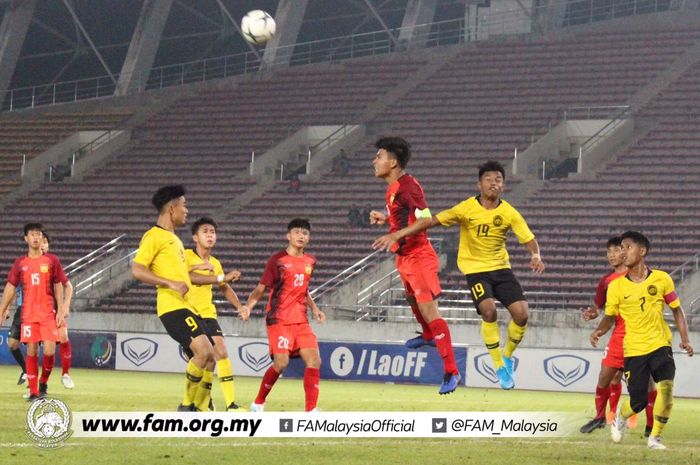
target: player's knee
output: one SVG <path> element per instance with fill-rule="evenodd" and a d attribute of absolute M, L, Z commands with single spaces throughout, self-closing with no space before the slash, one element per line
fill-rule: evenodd
<path fill-rule="evenodd" d="M 490 323 L 497 321 L 497 314 L 495 306 L 486 305 L 484 306 L 480 306 L 479 310 L 483 321 Z"/>
<path fill-rule="evenodd" d="M 282 373 L 287 367 L 289 363 L 289 359 L 278 359 L 280 360 L 275 360 L 273 363 L 273 369 L 278 373 Z"/>
<path fill-rule="evenodd" d="M 19 348 L 20 346 L 20 344 L 18 340 L 13 338 L 9 338 L 8 341 L 8 345 L 10 349 L 11 350 L 15 350 Z"/>
<path fill-rule="evenodd" d="M 321 365 L 321 361 L 320 357 L 311 357 L 310 359 L 306 361 L 306 365 L 309 369 L 310 368 L 320 369 Z"/>
<path fill-rule="evenodd" d="M 526 326 L 528 322 L 528 315 L 526 311 L 525 313 L 517 316 L 513 316 L 512 320 L 513 320 L 516 325 L 522 327 Z"/>
<path fill-rule="evenodd" d="M 630 392 L 630 405 L 633 411 L 636 413 L 643 411 L 646 407 L 648 403 L 648 394 L 646 390 L 644 391 L 634 391 Z"/>

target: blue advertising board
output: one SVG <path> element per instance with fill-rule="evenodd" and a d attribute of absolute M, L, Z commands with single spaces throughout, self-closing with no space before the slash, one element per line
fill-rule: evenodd
<path fill-rule="evenodd" d="M 435 348 L 409 349 L 402 345 L 393 344 L 318 342 L 322 361 L 321 372 L 321 379 L 350 380 L 426 384 L 441 384 L 444 374 L 442 359 Z M 458 368 L 463 377 L 460 384 L 465 385 L 466 379 L 467 347 L 454 347 L 455 355 Z M 284 373 L 284 377 L 303 377 L 305 365 L 301 359 L 293 359 Z"/>

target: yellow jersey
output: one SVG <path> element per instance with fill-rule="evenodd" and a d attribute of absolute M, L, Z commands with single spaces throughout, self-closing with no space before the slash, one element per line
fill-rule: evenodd
<path fill-rule="evenodd" d="M 672 336 L 670 328 L 663 318 L 663 309 L 666 304 L 673 309 L 680 307 L 680 303 L 671 277 L 665 272 L 658 270 L 650 270 L 645 280 L 640 283 L 633 282 L 626 275 L 611 282 L 607 291 L 605 314 L 609 316 L 621 316 L 625 321 L 626 333 L 624 338 L 623 347 L 624 356 L 629 357 L 645 355 L 665 346 L 672 346 Z"/>
<path fill-rule="evenodd" d="M 213 302 L 213 284 L 193 284 L 188 294 L 188 299 L 192 304 L 197 314 L 203 318 L 217 318 L 216 308 Z M 214 271 L 196 270 L 193 272 L 199 274 L 206 276 L 216 276 L 224 274 L 223 268 L 218 260 L 214 257 L 210 256 L 208 261 L 214 266 Z M 185 258 L 188 271 L 194 266 L 205 263 L 205 261 L 193 250 L 188 248 L 185 252 Z"/>
<path fill-rule="evenodd" d="M 134 261 L 146 267 L 157 276 L 174 281 L 185 282 L 191 291 L 192 286 L 185 260 L 184 247 L 180 239 L 173 233 L 155 225 L 143 235 L 137 252 Z M 188 293 L 183 297 L 177 292 L 163 286 L 157 286 L 157 316 L 176 310 L 185 309 L 193 310 L 193 306 L 187 300 Z"/>
<path fill-rule="evenodd" d="M 527 243 L 535 238 L 521 214 L 507 202 L 501 199 L 499 205 L 493 209 L 487 209 L 482 206 L 479 200 L 479 196 L 474 196 L 436 215 L 437 220 L 444 226 L 460 223 L 460 237 L 457 264 L 463 274 L 472 274 L 510 268 L 509 256 L 505 246 L 508 231 L 512 229 L 521 244 Z"/>

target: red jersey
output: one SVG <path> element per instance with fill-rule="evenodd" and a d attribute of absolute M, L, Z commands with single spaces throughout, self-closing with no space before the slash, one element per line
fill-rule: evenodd
<path fill-rule="evenodd" d="M 423 189 L 416 179 L 412 175 L 405 174 L 388 186 L 386 193 L 386 205 L 389 215 L 390 234 L 412 224 L 416 221 L 416 210 L 422 210 L 428 208 Z M 416 250 L 426 248 L 432 248 L 428 240 L 427 231 L 422 231 L 414 235 L 403 238 L 392 246 L 391 251 L 401 255 L 407 255 Z"/>
<path fill-rule="evenodd" d="M 619 273 L 612 271 L 601 278 L 597 286 L 594 301 L 595 306 L 604 311 L 605 307 L 608 287 L 611 282 L 618 278 L 626 275 L 627 271 Z M 617 315 L 616 318 L 614 331 L 611 337 L 624 337 L 625 333 L 625 324 L 624 319 Z"/>
<path fill-rule="evenodd" d="M 309 282 L 317 260 L 313 255 L 305 254 L 299 257 L 290 255 L 284 250 L 272 256 L 268 261 L 260 282 L 271 290 L 266 309 L 266 325 L 281 324 L 295 324 L 308 322 L 307 313 L 307 298 Z"/>
<path fill-rule="evenodd" d="M 18 258 L 14 263 L 8 275 L 8 282 L 16 287 L 21 285 L 23 289 L 23 296 L 21 316 L 21 323 L 34 323 L 54 319 L 56 310 L 55 306 L 54 283 L 66 284 L 68 280 L 59 260 L 55 255 L 48 253 L 38 257 L 32 258 L 28 256 Z"/>

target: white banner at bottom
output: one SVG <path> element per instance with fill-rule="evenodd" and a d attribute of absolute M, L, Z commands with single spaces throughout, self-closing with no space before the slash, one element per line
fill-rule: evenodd
<path fill-rule="evenodd" d="M 450 437 L 479 438 L 490 437 L 547 438 L 568 436 L 575 434 L 582 419 L 580 414 L 560 412 L 307 412 L 226 413 L 222 412 L 197 413 L 193 412 L 74 412 L 72 420 L 73 437 L 248 437 L 271 438 L 297 437 L 326 438 L 351 437 L 363 438 L 402 437 Z"/>

